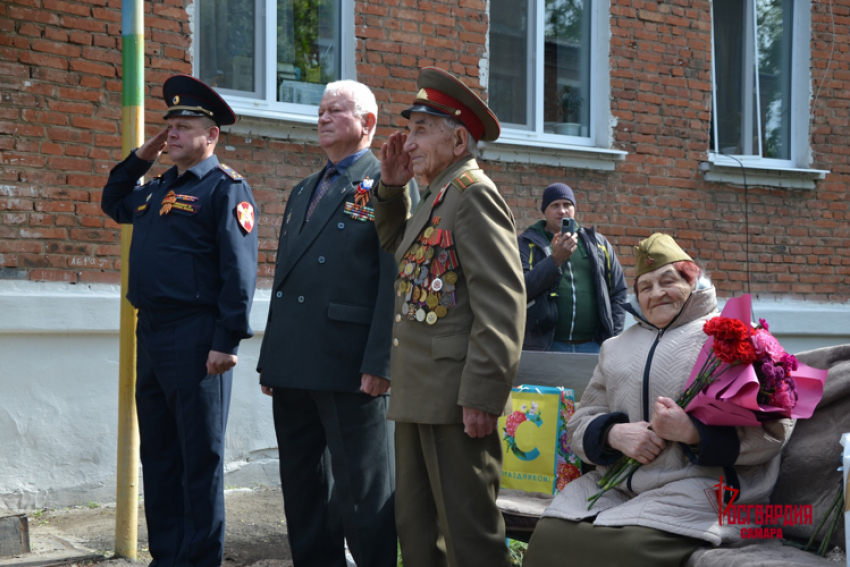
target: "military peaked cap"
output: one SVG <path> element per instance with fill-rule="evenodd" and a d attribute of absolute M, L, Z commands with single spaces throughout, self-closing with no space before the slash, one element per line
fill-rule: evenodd
<path fill-rule="evenodd" d="M 163 86 L 163 97 L 169 108 L 164 118 L 182 116 L 207 117 L 212 119 L 218 126 L 234 124 L 236 120 L 236 115 L 225 101 L 210 87 L 203 82 L 191 76 L 185 75 L 174 75 L 166 80 Z"/>
<path fill-rule="evenodd" d="M 418 79 L 419 91 L 412 107 L 403 111 L 402 116 L 409 119 L 412 112 L 419 112 L 432 115 L 452 118 L 463 124 L 469 131 L 475 140 L 494 141 L 499 137 L 501 131 L 499 122 L 495 115 L 477 95 L 453 75 L 439 68 L 429 67 L 421 70 Z"/>

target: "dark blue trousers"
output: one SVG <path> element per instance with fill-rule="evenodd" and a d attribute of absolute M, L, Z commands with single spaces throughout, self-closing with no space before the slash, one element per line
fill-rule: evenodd
<path fill-rule="evenodd" d="M 205 364 L 210 350 L 215 320 L 215 313 L 205 312 L 174 318 L 173 314 L 159 315 L 142 310 L 139 314 L 136 400 L 140 430 L 145 510 L 153 567 L 218 567 L 222 564 L 225 526 L 223 463 L 226 426 L 232 387 L 232 371 L 219 375 L 207 375 Z"/>

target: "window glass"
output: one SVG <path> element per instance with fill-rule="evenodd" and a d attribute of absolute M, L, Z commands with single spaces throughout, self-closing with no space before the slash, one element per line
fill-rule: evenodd
<path fill-rule="evenodd" d="M 489 104 L 502 123 L 528 129 L 532 127 L 531 116 L 531 92 L 529 78 L 532 68 L 529 47 L 530 22 L 529 0 L 492 0 L 491 5 L 489 38 L 490 54 Z"/>
<path fill-rule="evenodd" d="M 282 102 L 315 105 L 319 104 L 326 84 L 340 78 L 339 19 L 339 0 L 277 0 L 277 99 Z"/>
<path fill-rule="evenodd" d="M 210 85 L 219 88 L 252 93 L 256 90 L 255 63 L 255 55 L 256 14 L 254 0 L 202 0 L 199 7 L 199 41 L 198 62 L 199 78 Z"/>
<path fill-rule="evenodd" d="M 588 137 L 589 133 L 590 73 L 590 36 L 591 14 L 590 0 L 546 0 L 544 59 L 544 132 Z"/>
<path fill-rule="evenodd" d="M 198 6 L 197 46 L 198 77 L 226 94 L 262 98 L 274 91 L 274 101 L 317 106 L 327 83 L 340 79 L 342 75 L 341 48 L 341 0 L 200 0 Z M 270 14 L 277 19 L 275 25 L 257 14 Z M 276 34 L 272 41 L 265 41 L 268 33 Z M 271 53 L 264 53 L 267 45 L 276 49 Z"/>
<path fill-rule="evenodd" d="M 721 154 L 754 156 L 787 160 L 791 159 L 790 120 L 791 109 L 792 21 L 793 0 L 715 0 L 713 5 L 714 27 L 713 33 L 715 60 L 715 119 L 712 123 L 712 147 Z"/>
<path fill-rule="evenodd" d="M 529 130 L 539 133 L 590 137 L 591 110 L 590 105 L 592 0 L 491 0 L 489 103 L 501 122 L 511 128 Z"/>

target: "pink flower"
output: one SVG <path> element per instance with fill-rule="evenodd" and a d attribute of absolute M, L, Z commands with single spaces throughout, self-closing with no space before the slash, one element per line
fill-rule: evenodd
<path fill-rule="evenodd" d="M 773 394 L 770 396 L 769 401 L 770 405 L 791 411 L 796 405 L 798 397 L 793 383 L 786 382 L 782 381 L 777 387 Z"/>
<path fill-rule="evenodd" d="M 506 424 L 506 432 L 510 437 L 514 437 L 517 429 L 518 425 L 528 420 L 527 419 L 526 415 L 520 411 L 515 411 L 507 417 Z"/>
<path fill-rule="evenodd" d="M 768 355 L 772 361 L 779 363 L 786 353 L 774 336 L 764 329 L 757 329 L 751 338 L 754 347 L 758 356 Z"/>

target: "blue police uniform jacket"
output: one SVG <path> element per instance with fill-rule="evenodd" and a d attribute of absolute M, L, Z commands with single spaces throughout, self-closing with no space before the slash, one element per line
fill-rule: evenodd
<path fill-rule="evenodd" d="M 176 166 L 141 187 L 137 182 L 154 164 L 139 158 L 133 153 L 112 169 L 102 197 L 102 210 L 118 223 L 132 223 L 134 228 L 130 251 L 128 300 L 136 308 L 178 315 L 204 311 L 218 311 L 211 350 L 235 355 L 240 340 L 254 336 L 249 324 L 249 316 L 257 279 L 258 233 L 255 219 L 250 215 L 250 225 L 246 221 L 246 203 L 255 214 L 256 208 L 250 187 L 238 173 L 220 164 L 215 154 L 178 176 Z"/>

